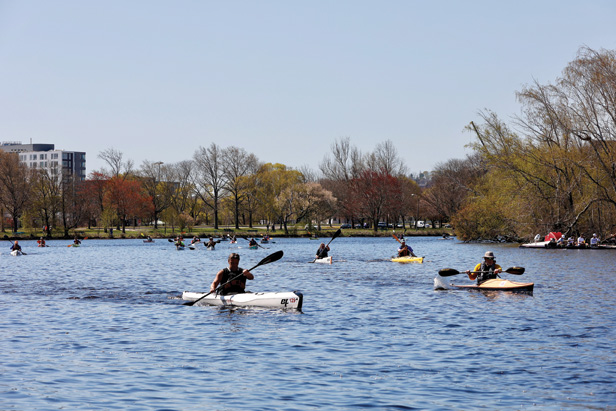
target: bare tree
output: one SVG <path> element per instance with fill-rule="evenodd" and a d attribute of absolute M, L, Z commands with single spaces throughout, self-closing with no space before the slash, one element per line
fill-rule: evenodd
<path fill-rule="evenodd" d="M 395 177 L 406 175 L 407 169 L 403 159 L 399 157 L 398 152 L 393 143 L 389 140 L 385 141 L 386 142 L 379 143 L 373 152 L 366 156 L 366 165 L 369 169 L 378 170 Z"/>
<path fill-rule="evenodd" d="M 355 147 L 351 146 L 349 137 L 343 137 L 331 144 L 331 157 L 327 154 L 320 165 L 320 169 L 325 178 L 336 181 L 348 181 L 359 176 L 364 168 L 362 153 Z"/>
<path fill-rule="evenodd" d="M 162 162 L 154 162 L 144 161 L 140 169 L 141 183 L 145 191 L 151 197 L 154 224 L 154 228 L 157 229 L 159 217 L 164 210 L 169 207 L 171 203 L 170 186 L 170 181 L 164 182 L 163 179 L 167 177 L 169 173 L 169 166 L 164 166 Z"/>
<path fill-rule="evenodd" d="M 13 221 L 12 232 L 17 232 L 19 224 L 19 219 L 26 208 L 31 198 L 30 194 L 31 190 L 29 182 L 29 171 L 26 165 L 20 163 L 18 154 L 14 153 L 7 153 L 0 150 L 0 203 L 5 210 L 10 214 Z"/>
<path fill-rule="evenodd" d="M 256 171 L 258 163 L 257 157 L 253 154 L 249 154 L 242 148 L 232 146 L 222 150 L 222 159 L 225 165 L 223 172 L 225 183 L 225 189 L 232 196 L 234 205 L 234 218 L 235 228 L 239 230 L 239 222 L 240 206 L 244 200 L 247 194 L 247 190 L 251 182 L 248 176 Z"/>
<path fill-rule="evenodd" d="M 214 142 L 207 148 L 199 147 L 193 157 L 195 164 L 195 174 L 194 181 L 196 193 L 208 207 L 212 208 L 214 215 L 214 228 L 218 230 L 219 224 L 218 218 L 219 210 L 219 204 L 221 199 L 225 193 L 225 187 L 227 184 L 227 180 L 223 171 L 222 160 L 222 150 Z"/>
<path fill-rule="evenodd" d="M 109 148 L 99 153 L 98 157 L 106 162 L 110 168 L 110 171 L 104 170 L 103 169 L 103 173 L 111 177 L 117 177 L 121 176 L 125 179 L 130 176 L 133 172 L 133 161 L 131 160 L 123 161 L 123 153 L 113 148 Z"/>

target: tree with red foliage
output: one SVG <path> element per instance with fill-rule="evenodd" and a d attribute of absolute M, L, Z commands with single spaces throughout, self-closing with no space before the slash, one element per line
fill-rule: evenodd
<path fill-rule="evenodd" d="M 151 207 L 151 198 L 144 193 L 139 182 L 131 179 L 124 179 L 120 177 L 113 177 L 108 181 L 104 196 L 104 201 L 105 207 L 109 207 L 116 212 L 119 222 L 122 226 L 122 232 L 125 233 L 127 220 L 134 217 L 143 217 L 152 212 Z"/>
<path fill-rule="evenodd" d="M 401 192 L 401 188 L 399 180 L 388 173 L 384 171 L 364 170 L 359 177 L 352 180 L 353 196 L 356 200 L 356 204 L 360 214 L 372 221 L 375 232 L 382 217 L 395 216 L 396 205 L 400 200 Z"/>

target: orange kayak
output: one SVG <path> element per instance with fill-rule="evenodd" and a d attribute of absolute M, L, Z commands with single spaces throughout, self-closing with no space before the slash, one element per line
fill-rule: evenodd
<path fill-rule="evenodd" d="M 512 281 L 505 279 L 498 278 L 488 280 L 479 285 L 475 284 L 469 285 L 461 285 L 453 284 L 451 285 L 457 288 L 480 290 L 503 291 L 533 291 L 534 283 L 524 283 Z"/>

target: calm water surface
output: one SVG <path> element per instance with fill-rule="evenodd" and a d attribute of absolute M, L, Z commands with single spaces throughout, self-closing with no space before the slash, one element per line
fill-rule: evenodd
<path fill-rule="evenodd" d="M 319 242 L 306 239 L 278 239 L 266 249 L 248 250 L 245 242 L 234 245 L 222 242 L 215 251 L 197 250 L 176 251 L 171 243 L 160 239 L 151 245 L 138 240 L 86 240 L 80 248 L 67 247 L 70 241 L 49 241 L 50 248 L 36 248 L 36 242 L 21 243 L 28 256 L 10 257 L 7 241 L 0 255 L 2 278 L 0 282 L 0 410 L 110 409 L 137 410 L 305 410 L 317 409 L 434 410 L 496 409 L 501 410 L 581 410 L 616 409 L 616 314 L 615 275 L 616 251 L 530 250 L 508 245 L 479 245 L 428 237 L 410 238 L 415 253 L 426 256 L 425 264 L 398 264 L 387 261 L 399 245 L 391 238 L 339 238 L 331 244 L 334 265 L 310 264 Z M 184 306 L 178 297 L 183 290 L 206 291 L 216 271 L 225 266 L 229 251 L 240 252 L 244 269 L 251 267 L 277 249 L 286 253 L 280 261 L 254 269 L 255 280 L 248 283 L 252 291 L 301 291 L 304 295 L 303 313 L 293 311 Z M 440 268 L 448 267 L 465 270 L 475 265 L 487 249 L 494 251 L 501 266 L 525 266 L 524 276 L 502 275 L 510 279 L 536 282 L 534 294 L 484 293 L 465 290 L 434 290 L 433 280 Z M 462 274 L 445 280 L 470 283 Z"/>

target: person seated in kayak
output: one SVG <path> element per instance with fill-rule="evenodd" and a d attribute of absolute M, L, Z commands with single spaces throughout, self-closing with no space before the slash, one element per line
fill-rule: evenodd
<path fill-rule="evenodd" d="M 477 279 L 477 283 L 478 285 L 490 279 L 498 278 L 498 274 L 502 272 L 502 268 L 495 261 L 495 257 L 493 251 L 487 251 L 484 255 L 484 261 L 476 265 L 473 271 L 467 270 L 466 273 L 471 280 Z"/>
<path fill-rule="evenodd" d="M 176 237 L 175 243 L 176 247 L 184 247 L 183 237 Z"/>
<path fill-rule="evenodd" d="M 563 234 L 559 239 L 558 238 L 557 245 L 560 247 L 564 247 L 566 244 L 566 240 Z"/>
<path fill-rule="evenodd" d="M 213 237 L 209 237 L 209 240 L 205 245 L 206 248 L 210 248 L 214 249 L 216 244 L 216 243 L 213 239 Z"/>
<path fill-rule="evenodd" d="M 570 236 L 567 241 L 567 246 L 574 246 L 575 244 L 575 239 L 571 236 Z"/>
<path fill-rule="evenodd" d="M 410 246 L 406 244 L 404 238 L 401 242 L 400 246 L 397 251 L 399 257 L 410 256 L 415 257 L 417 256 L 413 253 L 413 249 Z"/>
<path fill-rule="evenodd" d="M 76 245 L 80 245 L 81 243 L 81 241 L 76 237 L 75 236 L 74 243 L 72 244 Z"/>
<path fill-rule="evenodd" d="M 251 238 L 249 241 L 249 246 L 254 246 L 254 247 L 258 246 L 258 244 L 254 238 Z"/>
<path fill-rule="evenodd" d="M 593 236 L 590 241 L 590 246 L 593 247 L 598 247 L 600 240 L 597 235 L 598 234 L 594 233 Z"/>
<path fill-rule="evenodd" d="M 580 247 L 585 247 L 586 245 L 584 237 L 580 234 L 580 235 L 577 240 L 577 245 Z"/>
<path fill-rule="evenodd" d="M 46 243 L 44 238 L 42 236 L 38 241 L 37 239 L 38 247 L 46 247 Z"/>
<path fill-rule="evenodd" d="M 11 251 L 22 251 L 21 247 L 16 239 L 10 248 Z"/>
<path fill-rule="evenodd" d="M 219 294 L 224 295 L 232 293 L 244 293 L 245 291 L 246 280 L 253 280 L 254 278 L 253 274 L 246 270 L 239 267 L 240 256 L 236 253 L 231 253 L 228 258 L 228 262 L 229 266 L 219 271 L 211 285 L 210 292 L 214 292 L 222 284 L 222 288 L 219 292 Z"/>
<path fill-rule="evenodd" d="M 147 237 L 147 241 L 150 242 L 154 241 L 153 240 L 149 234 Z"/>
<path fill-rule="evenodd" d="M 191 241 L 191 244 L 193 244 L 201 241 L 199 237 L 196 236 L 195 235 Z"/>
<path fill-rule="evenodd" d="M 316 253 L 316 259 L 328 258 L 328 251 L 330 251 L 330 248 L 323 243 L 321 243 Z"/>

